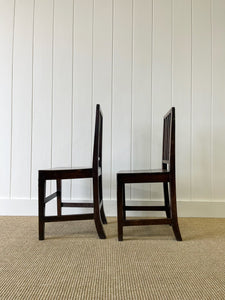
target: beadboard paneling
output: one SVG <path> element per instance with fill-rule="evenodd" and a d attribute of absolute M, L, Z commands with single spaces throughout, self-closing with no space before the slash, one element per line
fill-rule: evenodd
<path fill-rule="evenodd" d="M 212 141 L 211 137 L 212 119 L 212 62 L 211 49 L 212 45 L 211 22 L 210 0 L 200 0 L 196 1 L 193 1 L 192 14 L 192 117 L 192 159 L 191 174 L 192 184 L 191 188 L 192 194 L 192 199 L 200 199 L 209 200 L 212 196 L 212 167 L 211 163 L 212 155 Z"/>
<path fill-rule="evenodd" d="M 52 167 L 59 167 L 63 165 L 66 167 L 71 167 L 72 136 L 71 134 L 72 128 L 73 90 L 73 0 L 66 0 L 62 2 L 61 0 L 54 0 L 54 15 L 53 48 L 53 94 L 52 139 Z M 62 186 L 62 192 L 65 197 L 70 197 L 70 189 L 71 181 L 66 181 Z"/>
<path fill-rule="evenodd" d="M 13 79 L 12 75 L 13 57 L 13 43 L 14 39 L 13 35 L 14 23 L 14 10 L 15 4 L 13 0 L 9 1 L 0 1 L 0 67 L 0 112 L 0 136 L 1 140 L 0 171 L 0 189 L 1 193 L 0 197 L 9 198 L 10 194 L 10 183 L 11 161 L 11 118 L 12 102 L 11 104 L 12 96 L 12 85 Z"/>
<path fill-rule="evenodd" d="M 111 178 L 112 182 L 111 189 L 111 198 L 116 199 L 116 172 L 121 169 L 129 169 L 131 166 L 131 128 L 132 83 L 132 74 L 133 70 L 132 57 L 132 51 L 133 39 L 132 35 L 133 19 L 133 2 L 128 0 L 123 1 L 117 0 L 114 3 L 113 51 L 113 87 L 112 110 L 112 174 Z M 130 197 L 130 191 L 128 188 L 126 195 L 129 200 Z"/>
<path fill-rule="evenodd" d="M 33 92 L 33 45 L 34 1 L 28 0 L 19 0 L 15 2 L 15 23 L 14 27 L 13 62 L 12 100 L 12 143 L 11 180 L 11 197 L 26 198 L 30 198 L 30 185 L 31 163 L 32 152 L 31 145 L 32 130 Z"/>
<path fill-rule="evenodd" d="M 52 0 L 41 0 L 36 2 L 35 6 L 34 25 L 34 55 L 33 78 L 33 121 L 32 144 L 32 153 L 31 192 L 31 198 L 36 198 L 38 189 L 37 183 L 38 181 L 38 170 L 41 169 L 50 168 L 52 163 L 52 115 L 53 93 L 52 85 L 53 81 L 53 15 L 54 9 Z"/>
<path fill-rule="evenodd" d="M 153 6 L 153 25 L 152 32 L 153 36 L 152 57 L 152 112 L 151 119 L 152 123 L 151 128 L 151 168 L 157 168 L 161 167 L 162 151 L 161 152 L 162 142 L 162 135 L 163 123 L 162 118 L 164 114 L 172 105 L 172 50 L 172 0 L 160 0 L 158 1 L 154 1 Z M 151 197 L 154 199 L 160 199 L 163 195 L 162 184 L 153 184 L 151 188 Z M 158 133 L 161 132 L 161 135 Z"/>
<path fill-rule="evenodd" d="M 212 146 L 212 158 L 211 162 L 212 168 L 212 200 L 224 199 L 225 197 L 224 171 L 225 161 L 225 157 L 224 153 L 225 147 L 225 139 L 223 138 L 224 134 L 225 124 L 224 116 L 225 108 L 225 39 L 225 1 L 221 0 L 216 0 L 212 2 L 212 73 L 212 105 L 211 103 L 212 111 L 212 129 L 211 127 L 212 134 L 212 138 L 211 142 Z"/>
<path fill-rule="evenodd" d="M 132 97 L 132 120 L 131 141 L 132 139 L 131 148 L 131 168 L 136 169 L 145 169 L 150 168 L 151 152 L 151 126 L 152 104 L 152 99 L 151 95 L 152 87 L 152 74 L 151 70 L 152 66 L 152 35 L 153 9 L 152 11 L 153 2 L 148 0 L 141 0 L 134 1 L 133 18 L 133 60 Z M 138 199 L 149 199 L 150 195 L 150 184 L 140 184 L 136 185 L 132 185 L 131 192 L 131 198 Z"/>
<path fill-rule="evenodd" d="M 92 161 L 92 118 L 93 84 L 93 10 L 94 8 L 92 0 L 79 0 L 74 2 L 74 72 L 74 79 L 73 77 L 74 86 L 73 129 L 72 163 L 76 166 L 90 166 Z M 79 180 L 74 180 L 72 187 L 72 198 L 89 199 L 91 194 L 91 183 L 89 179 L 83 179 Z"/>
<path fill-rule="evenodd" d="M 111 175 L 112 135 L 112 116 L 111 112 L 112 96 L 112 28 L 113 24 L 112 22 L 113 4 L 111 0 L 97 0 L 94 2 L 93 31 L 93 119 L 93 124 L 95 120 L 96 103 L 101 103 L 101 107 L 103 112 L 103 154 L 103 173 L 104 195 L 105 199 L 110 199 Z M 94 134 L 94 123 L 93 125 L 92 134 Z"/>
<path fill-rule="evenodd" d="M 192 60 L 191 53 L 192 49 L 191 38 L 191 1 L 187 0 L 175 0 L 173 7 L 172 52 L 172 103 L 176 108 L 176 133 L 179 137 L 176 141 L 176 160 L 177 182 L 177 195 L 179 199 L 191 199 L 191 131 L 192 95 L 192 78 L 191 74 L 192 70 L 191 65 Z"/>

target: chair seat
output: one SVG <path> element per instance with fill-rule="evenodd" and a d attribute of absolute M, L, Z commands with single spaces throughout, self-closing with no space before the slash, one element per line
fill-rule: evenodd
<path fill-rule="evenodd" d="M 90 167 L 85 167 L 81 166 L 77 167 L 78 166 L 74 167 L 56 167 L 52 168 L 42 169 L 39 171 L 55 171 L 70 170 L 78 170 L 89 169 L 93 169 Z"/>
<path fill-rule="evenodd" d="M 71 167 L 61 168 L 54 168 L 50 169 L 40 170 L 39 171 L 40 176 L 44 176 L 45 179 L 64 179 L 83 178 L 89 178 L 93 177 L 93 168 L 83 168 L 79 167 L 75 168 Z"/>
<path fill-rule="evenodd" d="M 149 169 L 147 170 L 122 170 L 117 173 L 120 174 L 137 174 L 137 175 L 141 174 L 145 174 L 150 173 L 150 174 L 155 173 L 153 174 L 160 173 L 164 173 L 162 174 L 168 173 L 170 172 L 164 169 Z"/>
<path fill-rule="evenodd" d="M 124 183 L 136 183 L 155 182 L 164 182 L 169 181 L 169 176 L 170 172 L 164 169 L 150 169 L 148 170 L 122 170 L 117 173 L 117 177 L 123 180 Z"/>

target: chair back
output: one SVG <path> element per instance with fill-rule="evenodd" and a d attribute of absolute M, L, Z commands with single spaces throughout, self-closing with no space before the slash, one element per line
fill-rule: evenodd
<path fill-rule="evenodd" d="M 99 170 L 99 167 L 101 170 L 102 166 L 102 141 L 103 123 L 103 117 L 101 109 L 99 104 L 97 104 L 96 107 L 95 129 L 94 138 L 93 159 L 93 161 L 92 166 L 95 173 L 98 174 Z"/>
<path fill-rule="evenodd" d="M 163 139 L 162 160 L 162 165 L 163 169 L 167 169 L 172 172 L 175 172 L 175 107 L 172 107 L 167 113 L 164 117 L 163 124 Z"/>

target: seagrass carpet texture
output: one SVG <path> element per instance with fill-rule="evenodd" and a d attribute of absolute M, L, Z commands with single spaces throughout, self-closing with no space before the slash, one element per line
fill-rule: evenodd
<path fill-rule="evenodd" d="M 46 225 L 46 238 L 43 242 L 38 240 L 38 222 L 37 217 L 11 217 L 1 216 L 0 224 L 0 299 L 86 299 L 101 300 L 114 299 L 133 299 L 137 300 L 152 299 L 225 299 L 225 219 L 191 218 L 179 218 L 183 242 L 176 242 L 171 227 L 167 225 L 128 227 L 124 229 L 124 242 L 117 242 L 117 227 L 116 218 L 108 218 L 108 224 L 104 226 L 107 236 L 107 240 L 100 240 L 97 236 L 93 220 L 53 223 Z"/>

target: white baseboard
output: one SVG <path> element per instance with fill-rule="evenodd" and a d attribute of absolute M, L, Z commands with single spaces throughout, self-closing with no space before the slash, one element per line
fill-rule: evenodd
<path fill-rule="evenodd" d="M 178 210 L 178 217 L 206 217 L 225 218 L 225 200 L 217 201 L 186 201 L 182 200 L 177 202 Z M 0 215 L 4 216 L 38 216 L 38 203 L 37 199 L 0 199 Z M 117 216 L 116 200 L 105 200 L 104 205 L 105 211 L 107 216 Z M 162 212 L 141 212 L 128 212 L 128 215 L 133 216 L 162 216 L 165 214 Z M 54 200 L 47 204 L 46 212 L 48 215 L 52 215 L 56 214 L 56 206 Z M 85 209 L 65 208 L 64 211 L 66 213 L 76 212 L 78 213 L 87 212 L 87 213 L 91 211 L 91 209 Z M 139 200 L 141 201 L 133 200 L 128 202 L 133 205 L 148 205 L 147 201 Z M 151 201 L 151 205 L 158 205 L 162 204 L 162 201 Z"/>

